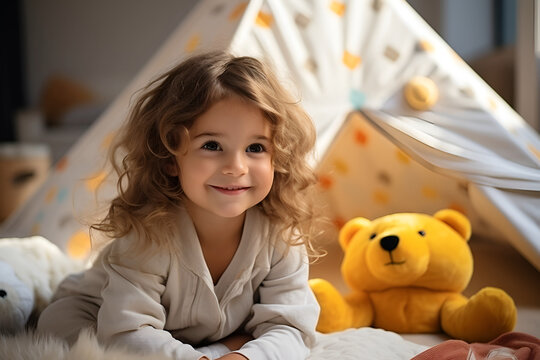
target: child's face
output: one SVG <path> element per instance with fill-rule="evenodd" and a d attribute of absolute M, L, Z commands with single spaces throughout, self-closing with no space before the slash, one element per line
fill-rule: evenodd
<path fill-rule="evenodd" d="M 187 206 L 202 215 L 200 211 L 229 218 L 241 215 L 249 208 L 263 200 L 270 191 L 273 181 L 272 149 L 270 125 L 259 108 L 236 96 L 232 96 L 216 103 L 196 120 L 190 129 L 190 142 L 186 153 L 177 155 L 176 160 L 179 171 L 179 179 L 188 203 Z"/>

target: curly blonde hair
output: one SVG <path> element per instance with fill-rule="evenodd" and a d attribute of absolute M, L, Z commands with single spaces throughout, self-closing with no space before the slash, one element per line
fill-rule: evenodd
<path fill-rule="evenodd" d="M 313 240 L 319 233 L 312 193 L 316 177 L 307 159 L 315 144 L 316 133 L 311 119 L 294 98 L 282 86 L 268 66 L 253 57 L 237 57 L 225 52 L 211 52 L 190 57 L 143 88 L 127 119 L 122 131 L 111 148 L 110 159 L 113 167 L 119 177 L 117 184 L 118 196 L 112 200 L 107 214 L 103 220 L 93 225 L 92 229 L 102 231 L 110 238 L 123 237 L 133 230 L 137 231 L 146 242 L 160 246 L 166 230 L 171 230 L 178 206 L 182 200 L 182 188 L 177 176 L 171 176 L 168 170 L 175 162 L 175 153 L 186 145 L 191 124 L 215 103 L 234 94 L 251 102 L 259 108 L 271 125 L 273 149 L 274 181 L 268 196 L 258 205 L 271 220 L 280 225 L 284 240 L 291 246 L 303 244 L 314 254 Z"/>

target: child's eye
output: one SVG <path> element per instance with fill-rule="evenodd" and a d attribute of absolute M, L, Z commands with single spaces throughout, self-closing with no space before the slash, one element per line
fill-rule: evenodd
<path fill-rule="evenodd" d="M 209 141 L 205 143 L 204 143 L 202 147 L 202 149 L 210 151 L 220 151 L 222 150 L 220 144 L 215 141 Z"/>
<path fill-rule="evenodd" d="M 246 149 L 246 152 L 252 152 L 256 153 L 265 152 L 265 148 L 262 144 L 258 143 L 257 143 L 249 145 Z"/>

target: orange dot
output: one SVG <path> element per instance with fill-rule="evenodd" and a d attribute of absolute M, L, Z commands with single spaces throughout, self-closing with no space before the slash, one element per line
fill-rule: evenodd
<path fill-rule="evenodd" d="M 256 24 L 259 26 L 266 28 L 270 28 L 273 22 L 273 18 L 271 14 L 263 12 L 264 11 L 259 11 L 258 15 L 256 19 Z"/>
<path fill-rule="evenodd" d="M 424 186 L 421 191 L 422 195 L 426 198 L 433 199 L 438 197 L 439 195 L 437 190 L 429 186 Z"/>
<path fill-rule="evenodd" d="M 56 169 L 56 170 L 60 172 L 65 170 L 68 164 L 68 160 L 67 157 L 63 156 L 57 163 L 55 167 Z"/>
<path fill-rule="evenodd" d="M 341 17 L 344 13 L 346 9 L 346 5 L 338 1 L 333 1 L 330 3 L 330 7 L 331 11 Z"/>
<path fill-rule="evenodd" d="M 197 33 L 190 38 L 185 47 L 186 52 L 190 53 L 192 52 L 199 46 L 200 42 L 200 37 Z"/>
<path fill-rule="evenodd" d="M 45 202 L 48 204 L 50 204 L 56 196 L 58 191 L 58 188 L 56 187 L 51 187 L 46 194 L 45 198 Z"/>
<path fill-rule="evenodd" d="M 373 194 L 373 199 L 375 203 L 380 204 L 387 204 L 389 201 L 389 196 L 387 192 L 380 190 L 375 190 Z"/>
<path fill-rule="evenodd" d="M 434 50 L 434 46 L 429 41 L 425 40 L 421 40 L 420 42 L 419 40 L 419 45 L 421 49 L 427 52 L 431 52 Z"/>
<path fill-rule="evenodd" d="M 94 191 L 101 185 L 106 178 L 107 175 L 105 171 L 101 171 L 87 180 L 86 180 L 85 184 L 89 190 Z"/>
<path fill-rule="evenodd" d="M 102 149 L 106 149 L 109 148 L 115 136 L 115 132 L 110 132 L 110 133 L 106 135 L 103 139 L 101 143 L 101 147 Z"/>
<path fill-rule="evenodd" d="M 356 143 L 362 145 L 366 145 L 368 141 L 368 136 L 365 131 L 364 131 L 360 129 L 356 129 L 354 132 L 354 139 Z"/>
<path fill-rule="evenodd" d="M 73 234 L 68 241 L 67 246 L 67 252 L 71 257 L 80 259 L 86 257 L 90 251 L 91 247 L 91 243 L 90 238 L 87 232 L 80 230 Z"/>
<path fill-rule="evenodd" d="M 540 161 L 540 150 L 536 148 L 536 147 L 531 144 L 528 144 L 527 147 L 531 153 L 532 152 Z"/>
<path fill-rule="evenodd" d="M 401 150 L 398 149 L 396 152 L 396 156 L 399 162 L 406 164 L 410 163 L 411 159 L 410 158 L 406 153 Z"/>
<path fill-rule="evenodd" d="M 333 186 L 334 182 L 334 180 L 331 176 L 327 175 L 320 175 L 318 178 L 319 185 L 324 189 L 329 189 Z"/>
<path fill-rule="evenodd" d="M 246 3 L 241 3 L 237 5 L 229 15 L 228 19 L 231 21 L 237 20 L 244 12 L 248 4 Z"/>
<path fill-rule="evenodd" d="M 341 159 L 336 159 L 333 164 L 335 169 L 339 172 L 339 173 L 344 174 L 348 173 L 349 169 L 346 162 Z"/>
<path fill-rule="evenodd" d="M 354 55 L 346 50 L 345 49 L 342 60 L 345 65 L 350 69 L 352 70 L 356 68 L 356 67 L 360 65 L 362 60 L 360 56 Z"/>

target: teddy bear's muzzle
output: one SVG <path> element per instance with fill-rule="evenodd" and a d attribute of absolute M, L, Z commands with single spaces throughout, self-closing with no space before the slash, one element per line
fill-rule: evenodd
<path fill-rule="evenodd" d="M 400 240 L 398 236 L 394 235 L 383 236 L 379 241 L 379 244 L 384 251 L 388 252 L 389 258 L 390 261 L 384 265 L 401 265 L 405 263 L 405 261 L 396 261 L 392 255 L 392 251 L 396 249 L 398 247 L 399 243 Z"/>

